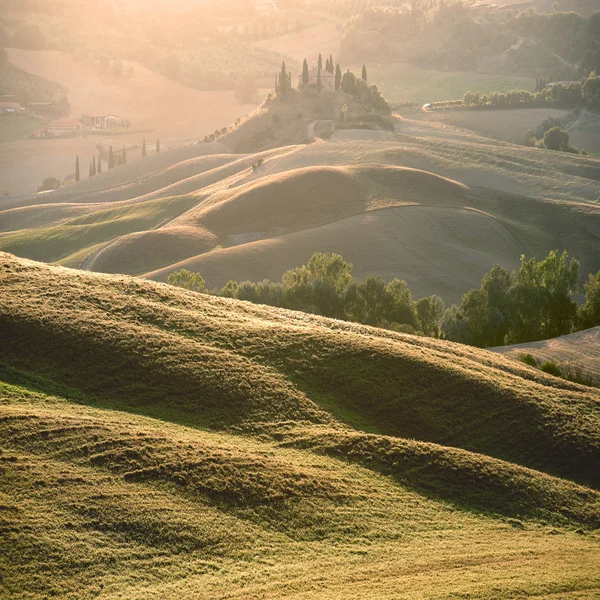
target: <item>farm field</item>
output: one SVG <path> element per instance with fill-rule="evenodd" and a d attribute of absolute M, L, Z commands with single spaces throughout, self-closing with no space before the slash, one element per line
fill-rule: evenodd
<path fill-rule="evenodd" d="M 347 598 L 438 597 L 504 598 L 518 595 L 592 599 L 600 589 L 597 528 L 600 523 L 597 464 L 600 441 L 597 390 L 571 384 L 484 350 L 193 293 L 139 279 L 71 271 L 0 254 L 0 323 L 5 343 L 0 346 L 0 398 L 2 526 L 7 533 L 0 537 L 3 594 L 14 597 L 53 595 L 69 599 L 94 594 L 135 598 Z"/>
<path fill-rule="evenodd" d="M 341 130 L 326 142 L 277 148 L 260 153 L 230 154 L 228 135 L 220 142 L 167 150 L 33 199 L 24 198 L 0 211 L 0 249 L 30 258 L 103 272 L 139 275 L 165 281 L 170 273 L 181 268 L 200 272 L 211 289 L 231 280 L 277 279 L 287 270 L 305 263 L 315 251 L 337 252 L 353 263 L 358 280 L 374 274 L 406 280 L 416 297 L 438 293 L 447 302 L 456 302 L 469 289 L 478 286 L 482 276 L 496 263 L 515 269 L 521 255 L 542 257 L 555 248 L 565 248 L 582 262 L 582 277 L 597 270 L 600 260 L 597 162 L 591 158 L 518 146 L 436 123 L 405 120 L 397 122 L 395 132 Z"/>
<path fill-rule="evenodd" d="M 115 114 L 132 122 L 132 127 L 141 132 L 111 138 L 95 135 L 65 139 L 31 140 L 23 139 L 0 145 L 0 205 L 26 195 L 33 195 L 46 177 L 56 177 L 61 180 L 75 173 L 75 155 L 80 155 L 82 177 L 86 177 L 89 163 L 101 144 L 107 150 L 110 143 L 114 143 L 115 149 L 124 144 L 128 145 L 128 160 L 140 158 L 142 139 L 147 138 L 149 152 L 152 152 L 156 138 L 160 138 L 163 150 L 195 142 L 212 132 L 234 122 L 239 115 L 253 110 L 256 105 L 243 105 L 236 100 L 232 91 L 215 92 L 194 90 L 151 72 L 138 64 L 125 61 L 126 68 L 133 67 L 134 75 L 130 78 L 99 72 L 97 66 L 89 61 L 56 51 L 29 51 L 8 48 L 8 59 L 17 66 L 35 75 L 55 81 L 67 89 L 72 115 L 78 116 L 84 113 Z M 26 137 L 27 131 L 21 135 L 12 128 L 6 139 Z"/>
<path fill-rule="evenodd" d="M 462 98 L 465 92 L 470 91 L 485 94 L 493 92 L 504 92 L 514 89 L 522 89 L 533 90 L 535 86 L 535 79 L 521 77 L 486 74 L 479 74 L 471 72 L 439 71 L 428 69 L 424 69 L 408 63 L 396 62 L 388 63 L 373 63 L 367 65 L 369 80 L 377 83 L 383 94 L 390 102 L 412 101 L 421 104 L 432 102 Z M 354 64 L 349 67 L 356 73 L 360 73 L 362 65 Z"/>
<path fill-rule="evenodd" d="M 48 121 L 28 115 L 2 115 L 0 118 L 0 144 L 26 139 L 36 130 L 44 127 Z"/>
<path fill-rule="evenodd" d="M 565 367 L 575 372 L 581 370 L 584 374 L 596 379 L 600 385 L 600 326 L 553 339 L 493 348 L 492 350 L 516 359 L 525 354 L 530 354 L 541 363 L 548 361 L 553 361 L 561 367 Z"/>

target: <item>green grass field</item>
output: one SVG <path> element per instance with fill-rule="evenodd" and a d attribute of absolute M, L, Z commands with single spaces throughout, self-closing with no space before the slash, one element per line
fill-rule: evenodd
<path fill-rule="evenodd" d="M 43 128 L 48 122 L 29 115 L 23 114 L 21 115 L 0 115 L 0 143 L 5 143 L 28 139 L 35 130 Z"/>
<path fill-rule="evenodd" d="M 453 99 L 460 99 L 466 91 L 478 92 L 482 94 L 488 94 L 492 92 L 504 92 L 515 89 L 524 89 L 532 91 L 535 87 L 535 79 L 522 77 L 473 73 L 473 72 L 438 71 L 431 69 L 424 69 L 408 63 L 375 63 L 367 65 L 369 80 L 377 84 L 385 98 L 391 102 L 411 101 L 422 104 Z M 349 68 L 356 73 L 360 73 L 363 65 L 354 65 Z"/>
<path fill-rule="evenodd" d="M 139 279 L 83 273 L 0 255 L 0 440 L 0 594 L 13 598 L 104 596 L 108 598 L 489 598 L 526 597 L 594 598 L 600 589 L 597 529 L 600 523 L 597 463 L 600 453 L 599 392 L 557 379 L 491 352 L 187 292 Z"/>

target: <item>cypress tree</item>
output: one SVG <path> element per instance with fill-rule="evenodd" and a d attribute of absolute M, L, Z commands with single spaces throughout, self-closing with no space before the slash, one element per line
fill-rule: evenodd
<path fill-rule="evenodd" d="M 320 93 L 322 89 L 321 73 L 321 69 L 318 69 L 317 78 L 317 91 Z"/>
<path fill-rule="evenodd" d="M 156 144 L 156 153 L 159 153 L 160 151 L 160 141 L 157 137 Z"/>
<path fill-rule="evenodd" d="M 124 146 L 122 153 L 122 164 L 126 164 L 127 160 L 126 149 Z"/>
<path fill-rule="evenodd" d="M 113 149 L 112 144 L 109 148 L 108 167 L 109 170 L 113 168 L 114 168 L 115 164 Z"/>
<path fill-rule="evenodd" d="M 334 74 L 334 67 L 333 58 L 331 54 L 330 53 L 329 62 L 329 72 L 332 74 Z"/>
<path fill-rule="evenodd" d="M 363 65 L 362 70 L 362 78 L 366 83 L 367 79 L 367 70 L 365 65 Z"/>
<path fill-rule="evenodd" d="M 282 95 L 286 95 L 288 90 L 288 78 L 284 60 L 283 60 L 281 71 L 279 78 L 279 88 L 282 94 Z"/>
<path fill-rule="evenodd" d="M 92 177 L 93 173 L 92 175 L 92 163 L 90 162 L 89 166 L 89 170 L 88 177 Z"/>
<path fill-rule="evenodd" d="M 339 65 L 339 63 L 336 67 L 335 76 L 335 89 L 337 92 L 340 88 L 342 76 L 341 69 Z"/>
<path fill-rule="evenodd" d="M 102 173 L 102 168 L 101 157 L 99 154 L 97 164 L 97 173 L 100 174 Z"/>
<path fill-rule="evenodd" d="M 322 56 L 319 52 L 318 59 L 318 64 L 317 66 L 318 70 L 322 70 L 323 66 L 322 60 Z"/>
<path fill-rule="evenodd" d="M 146 157 L 147 153 L 146 142 L 145 138 L 143 139 L 142 152 L 142 157 Z"/>
<path fill-rule="evenodd" d="M 96 162 L 96 158 L 94 154 L 92 164 L 92 174 L 94 177 L 97 173 Z"/>
<path fill-rule="evenodd" d="M 80 173 L 79 158 L 77 154 L 76 158 L 75 175 L 75 181 L 78 182 L 80 181 Z"/>
<path fill-rule="evenodd" d="M 302 81 L 305 86 L 309 83 L 309 73 L 308 64 L 306 59 L 305 58 L 303 64 L 302 77 Z"/>

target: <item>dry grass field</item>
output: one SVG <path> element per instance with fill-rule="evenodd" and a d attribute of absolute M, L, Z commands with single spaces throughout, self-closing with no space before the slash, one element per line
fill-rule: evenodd
<path fill-rule="evenodd" d="M 600 590 L 597 528 L 600 524 L 597 463 L 600 456 L 599 391 L 559 380 L 492 352 L 193 293 L 138 279 L 66 270 L 0 254 L 0 431 L 0 534 L 1 595 L 16 598 L 103 596 L 109 598 L 480 598 L 534 597 L 595 598 Z"/>
<path fill-rule="evenodd" d="M 271 149 L 256 153 L 232 154 L 227 144 L 238 145 L 255 134 L 253 124 L 244 122 L 217 143 L 194 145 L 162 152 L 31 200 L 25 198 L 0 212 L 0 249 L 28 258 L 106 272 L 143 275 L 165 281 L 171 272 L 184 267 L 201 272 L 210 287 L 220 286 L 230 279 L 245 280 L 278 279 L 285 270 L 304 263 L 316 251 L 338 252 L 353 263 L 359 279 L 373 274 L 406 279 L 416 296 L 436 293 L 454 303 L 496 263 L 516 268 L 521 254 L 541 257 L 553 249 L 565 249 L 582 261 L 582 275 L 597 271 L 600 263 L 600 167 L 594 158 L 528 148 L 439 124 L 406 119 L 397 122 L 395 131 L 337 131 L 330 140 Z M 269 119 L 276 106 L 252 118 Z"/>
<path fill-rule="evenodd" d="M 501 347 L 493 348 L 494 351 L 507 355 L 513 358 L 518 358 L 526 354 L 530 354 L 541 363 L 548 361 L 555 362 L 562 368 L 575 373 L 581 371 L 583 375 L 594 379 L 600 384 L 600 326 L 553 339 Z"/>

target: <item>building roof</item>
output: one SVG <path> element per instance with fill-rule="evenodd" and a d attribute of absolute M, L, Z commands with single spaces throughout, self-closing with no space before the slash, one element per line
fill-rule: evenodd
<path fill-rule="evenodd" d="M 24 110 L 23 106 L 17 102 L 0 102 L 0 108 L 5 108 L 20 109 Z"/>

